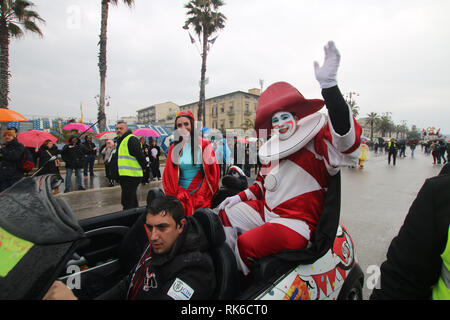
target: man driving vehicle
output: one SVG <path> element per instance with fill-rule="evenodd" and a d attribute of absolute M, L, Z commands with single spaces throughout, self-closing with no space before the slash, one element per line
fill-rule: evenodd
<path fill-rule="evenodd" d="M 109 290 L 96 298 L 102 300 L 149 300 L 172 299 L 176 300 L 207 299 L 212 297 L 216 283 L 213 263 L 208 251 L 209 244 L 198 222 L 192 217 L 185 217 L 183 207 L 177 198 L 170 196 L 161 196 L 148 203 L 145 227 L 149 243 L 136 266 L 119 283 Z M 60 281 L 55 281 L 43 299 L 48 300 L 77 300 L 77 298 L 67 286 Z"/>

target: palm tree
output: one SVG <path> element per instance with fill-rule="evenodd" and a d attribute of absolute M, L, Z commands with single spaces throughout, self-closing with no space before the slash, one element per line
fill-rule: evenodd
<path fill-rule="evenodd" d="M 106 85 L 107 59 L 107 28 L 109 8 L 109 4 L 118 5 L 119 0 L 102 0 L 101 5 L 102 5 L 101 16 L 101 28 L 99 46 L 100 44 L 99 60 L 98 67 L 99 65 L 100 79 L 100 91 L 98 105 L 98 113 L 99 131 L 101 132 L 105 131 L 106 125 L 105 105 Z M 134 4 L 134 0 L 120 0 L 125 4 L 131 8 Z"/>
<path fill-rule="evenodd" d="M 202 45 L 202 53 L 201 55 L 202 59 L 201 72 L 199 105 L 197 118 L 205 123 L 205 84 L 206 64 L 208 49 L 208 44 L 211 40 L 210 37 L 219 30 L 224 28 L 226 17 L 217 10 L 225 3 L 221 0 L 192 0 L 185 4 L 185 8 L 188 9 L 187 16 L 188 17 L 183 28 L 187 30 L 191 26 L 192 26 L 199 39 L 199 40 Z"/>
<path fill-rule="evenodd" d="M 25 31 L 36 33 L 43 37 L 43 34 L 36 22 L 44 23 L 45 22 L 36 11 L 32 10 L 34 5 L 32 2 L 23 0 L 0 0 L 0 108 L 8 108 L 9 102 L 9 80 L 10 76 L 9 69 L 9 53 L 10 39 L 23 37 Z"/>
<path fill-rule="evenodd" d="M 357 118 L 359 114 L 359 107 L 356 101 L 353 97 L 353 95 L 359 96 L 359 94 L 355 92 L 350 92 L 346 95 L 345 99 L 347 103 L 350 107 L 352 111 L 354 117 Z"/>
<path fill-rule="evenodd" d="M 379 120 L 379 117 L 377 113 L 373 112 L 372 112 L 368 114 L 368 122 L 370 126 L 370 140 L 373 141 L 373 133 L 374 129 L 377 124 Z"/>
<path fill-rule="evenodd" d="M 389 137 L 395 125 L 391 119 L 390 112 L 385 112 L 380 118 L 378 124 L 378 129 L 383 132 L 382 133 L 383 137 L 384 137 L 388 136 L 386 135 L 389 131 Z"/>

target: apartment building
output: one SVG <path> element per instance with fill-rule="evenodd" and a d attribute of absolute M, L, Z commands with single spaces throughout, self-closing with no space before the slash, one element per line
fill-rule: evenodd
<path fill-rule="evenodd" d="M 173 125 L 175 118 L 176 114 L 179 110 L 178 105 L 174 103 L 169 101 L 164 103 L 156 104 L 137 111 L 138 124 L 151 124 L 164 125 L 168 124 Z"/>
<path fill-rule="evenodd" d="M 253 128 L 256 112 L 257 103 L 260 95 L 260 89 L 251 89 L 247 91 L 249 92 L 237 91 L 222 95 L 207 99 L 205 101 L 206 124 L 203 125 L 209 128 L 221 130 L 223 132 L 228 129 L 244 129 Z M 198 105 L 198 101 L 196 101 L 179 107 L 180 111 L 185 111 L 190 110 L 197 119 Z"/>

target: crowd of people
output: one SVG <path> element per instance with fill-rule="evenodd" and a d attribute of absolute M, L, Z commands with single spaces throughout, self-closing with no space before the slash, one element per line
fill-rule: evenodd
<path fill-rule="evenodd" d="M 60 176 L 61 180 L 65 180 L 65 193 L 72 192 L 72 176 L 75 175 L 76 189 L 80 191 L 85 190 L 83 178 L 96 177 L 94 167 L 100 156 L 103 161 L 106 178 L 110 186 L 114 186 L 119 180 L 119 175 L 117 171 L 117 165 L 114 166 L 113 156 L 116 152 L 116 146 L 119 139 L 107 140 L 99 146 L 92 141 L 92 137 L 88 135 L 83 138 L 75 132 L 67 139 L 67 143 L 60 149 L 51 140 L 47 139 L 37 148 L 26 147 L 17 140 L 17 128 L 11 127 L 4 132 L 4 144 L 0 149 L 0 192 L 6 189 L 31 172 L 34 167 L 36 175 L 55 174 Z M 139 183 L 146 184 L 156 179 L 161 180 L 160 164 L 161 148 L 157 145 L 157 141 L 151 138 L 148 145 L 146 139 L 142 137 L 136 150 L 143 155 L 144 174 Z M 32 166 L 25 170 L 21 167 L 25 153 L 30 154 Z M 65 174 L 64 179 L 61 175 L 62 164 L 64 166 Z M 60 192 L 57 187 L 55 193 Z"/>
<path fill-rule="evenodd" d="M 386 141 L 380 138 L 374 138 L 375 142 L 371 142 L 367 143 L 369 149 L 374 151 L 375 155 L 386 154 L 388 155 L 388 162 L 389 166 L 392 163 L 395 167 L 397 157 L 402 158 L 407 158 L 407 150 L 409 147 L 410 156 L 414 158 L 416 149 L 419 144 L 421 147 L 421 151 L 427 156 L 431 155 L 433 159 L 433 164 L 445 164 L 449 161 L 450 147 L 450 143 L 446 142 L 443 138 L 439 139 L 424 141 L 419 141 L 415 139 L 409 140 L 402 139 L 398 140 L 394 138 L 389 139 Z M 360 162 L 363 162 L 369 158 L 366 153 L 364 143 L 361 145 Z"/>

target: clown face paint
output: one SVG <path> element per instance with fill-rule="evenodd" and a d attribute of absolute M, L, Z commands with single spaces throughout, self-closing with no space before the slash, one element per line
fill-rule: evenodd
<path fill-rule="evenodd" d="M 278 132 L 280 140 L 285 140 L 292 136 L 292 135 L 295 131 L 297 127 L 297 122 L 294 116 L 290 113 L 281 111 L 276 113 L 272 116 L 272 129 Z"/>

